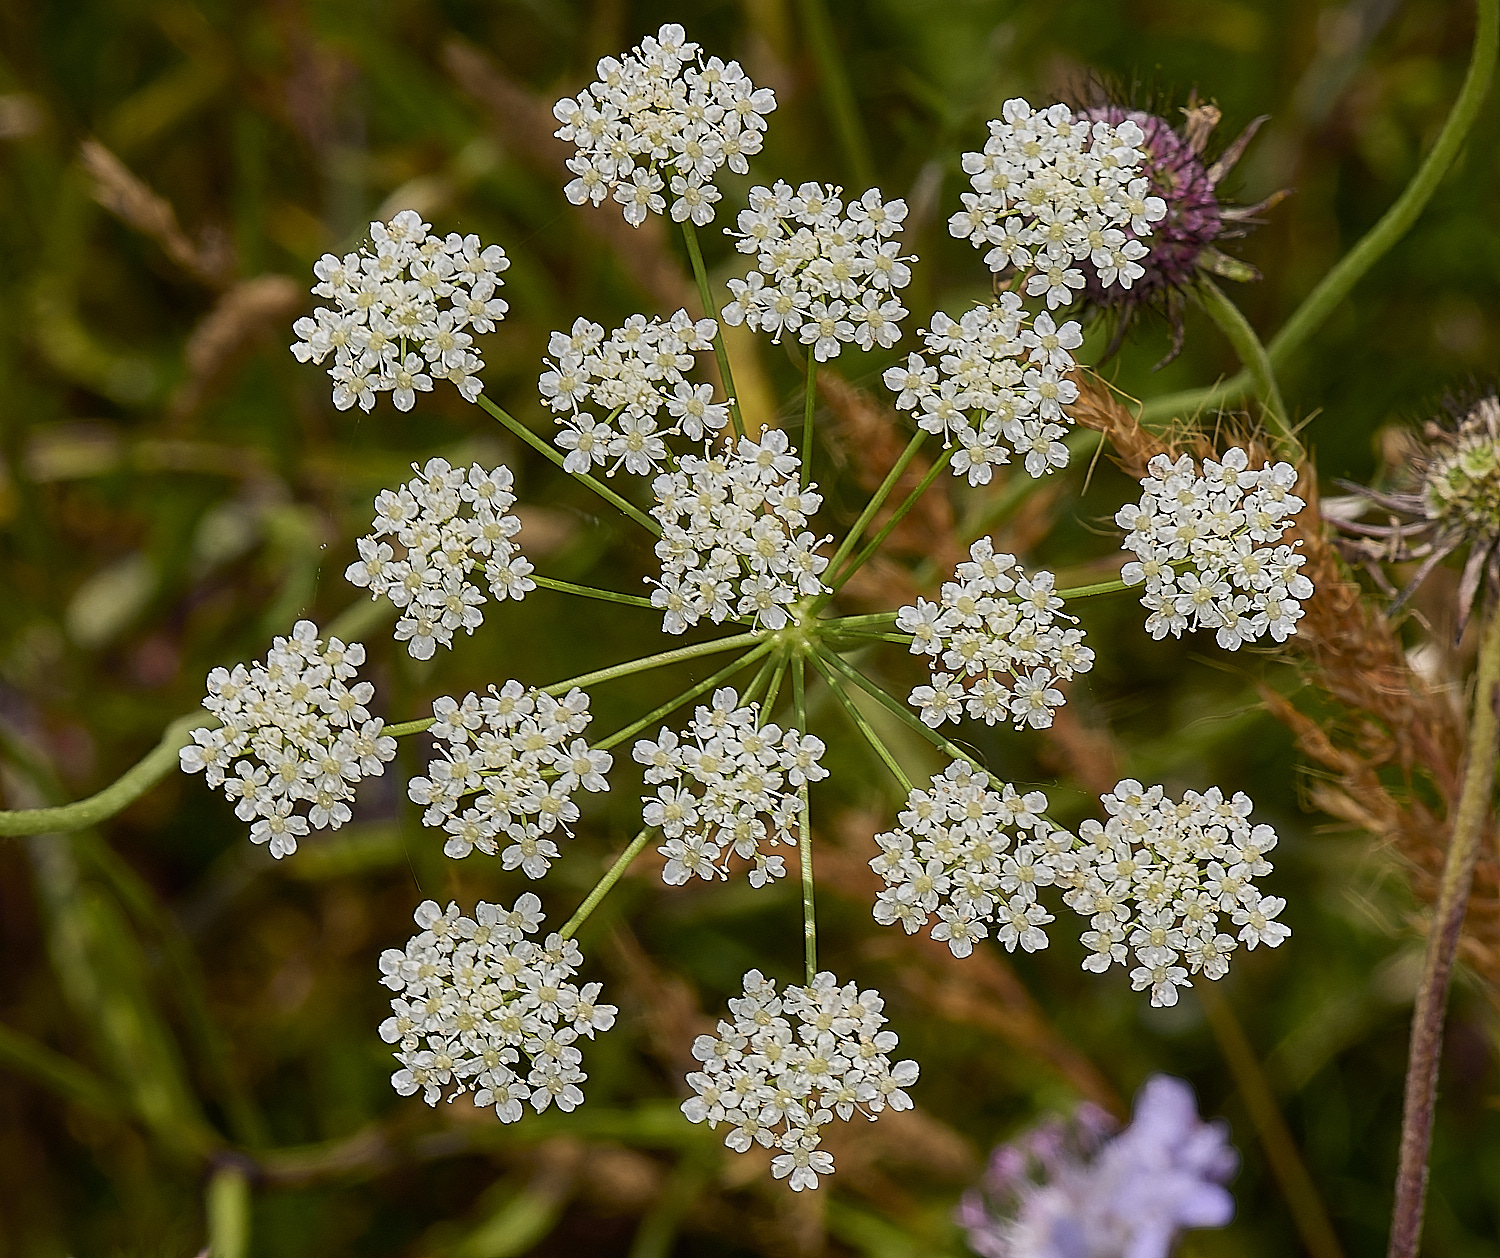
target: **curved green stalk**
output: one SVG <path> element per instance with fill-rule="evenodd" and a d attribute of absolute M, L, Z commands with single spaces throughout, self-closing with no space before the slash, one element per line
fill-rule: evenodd
<path fill-rule="evenodd" d="M 192 731 L 199 728 L 218 728 L 220 721 L 200 711 L 182 716 L 168 725 L 156 747 L 113 783 L 90 797 L 67 805 L 0 812 L 0 836 L 72 832 L 92 826 L 114 815 L 136 800 L 177 766 L 179 751 L 190 743 Z"/>
<path fill-rule="evenodd" d="M 476 398 L 480 405 L 513 433 L 563 470 L 566 456 L 490 400 L 482 393 Z M 569 472 L 578 480 L 590 488 L 623 513 L 655 535 L 661 537 L 662 530 L 659 524 L 612 489 L 590 474 Z"/>
<path fill-rule="evenodd" d="M 813 351 L 813 347 L 809 346 L 807 357 L 803 435 L 801 454 L 800 488 L 806 490 L 810 482 L 813 431 L 818 363 Z"/>
<path fill-rule="evenodd" d="M 1241 310 L 1206 276 L 1200 278 L 1194 294 L 1198 303 L 1226 336 L 1251 379 L 1265 419 L 1273 435 L 1278 452 L 1294 459 L 1301 455 L 1300 446 L 1289 424 L 1286 410 L 1268 353 Z"/>
<path fill-rule="evenodd" d="M 733 430 L 737 438 L 746 435 L 725 341 L 719 324 L 720 314 L 714 303 L 695 227 L 690 219 L 684 219 L 681 225 L 703 308 L 704 316 L 715 321 L 713 344 L 716 359 L 725 391 Z"/>
<path fill-rule="evenodd" d="M 762 645 L 740 657 L 727 666 L 613 734 L 593 745 L 596 749 L 607 750 L 623 742 L 678 708 L 710 690 L 772 649 L 773 643 L 767 640 Z"/>
<path fill-rule="evenodd" d="M 951 446 L 943 452 L 907 498 L 896 510 L 870 542 L 832 580 L 832 590 L 836 593 L 848 579 L 876 553 L 894 529 L 914 507 L 946 467 L 955 452 Z M 819 607 L 833 596 L 825 594 L 820 598 Z"/>
<path fill-rule="evenodd" d="M 580 906 L 564 925 L 559 933 L 564 941 L 572 937 L 617 882 L 631 863 L 644 847 L 653 828 L 649 826 L 643 828 L 631 843 L 612 864 L 610 868 L 589 893 Z"/>
<path fill-rule="evenodd" d="M 1406 188 L 1376 224 L 1328 272 L 1271 340 L 1266 352 L 1272 368 L 1279 368 L 1321 325 L 1355 285 L 1416 221 L 1461 149 L 1488 90 L 1500 41 L 1500 0 L 1477 0 L 1477 28 L 1473 52 L 1464 82 L 1438 138 Z M 1215 386 L 1165 395 L 1144 403 L 1141 414 L 1142 423 L 1238 402 L 1253 388 L 1254 380 L 1247 369 Z"/>

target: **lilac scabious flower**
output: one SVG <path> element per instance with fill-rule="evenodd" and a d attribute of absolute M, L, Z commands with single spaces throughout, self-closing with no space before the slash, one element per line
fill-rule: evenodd
<path fill-rule="evenodd" d="M 1228 1143 L 1225 1123 L 1200 1121 L 1192 1088 L 1180 1079 L 1157 1074 L 1137 1094 L 1131 1125 L 1114 1135 L 1115 1121 L 1099 1107 L 1084 1102 L 1069 1120 L 1049 1119 L 993 1152 L 985 1178 L 963 1198 L 956 1216 L 973 1251 L 985 1258 L 1167 1258 L 1183 1229 L 1224 1226 L 1233 1216 L 1234 1200 L 1223 1184 L 1237 1170 L 1238 1155 Z"/>

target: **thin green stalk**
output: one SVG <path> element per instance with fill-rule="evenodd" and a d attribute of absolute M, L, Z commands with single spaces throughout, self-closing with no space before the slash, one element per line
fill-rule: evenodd
<path fill-rule="evenodd" d="M 810 483 L 811 471 L 812 445 L 818 363 L 813 351 L 813 347 L 809 346 L 807 357 L 803 435 L 801 457 L 800 487 L 805 491 Z"/>
<path fill-rule="evenodd" d="M 715 319 L 714 352 L 727 398 L 732 426 L 736 437 L 743 438 L 745 431 L 727 349 L 719 323 L 720 314 L 714 302 L 695 227 L 690 219 L 684 219 L 681 224 L 693 272 L 696 280 L 705 317 Z"/>
<path fill-rule="evenodd" d="M 1301 453 L 1300 444 L 1290 426 L 1286 409 L 1267 350 L 1242 312 L 1208 277 L 1202 276 L 1193 291 L 1196 301 L 1226 336 L 1251 379 L 1265 419 L 1273 435 L 1277 452 L 1295 460 Z"/>
<path fill-rule="evenodd" d="M 1481 637 L 1465 768 L 1425 955 L 1423 971 L 1414 1007 L 1403 1108 L 1402 1130 L 1388 1258 L 1415 1258 L 1420 1245 L 1427 1173 L 1448 990 L 1481 842 L 1490 816 L 1500 744 L 1500 607 L 1492 606 Z"/>
<path fill-rule="evenodd" d="M 1266 352 L 1271 366 L 1278 369 L 1315 332 L 1366 273 L 1415 223 L 1460 151 L 1487 93 L 1500 43 L 1500 0 L 1478 0 L 1476 38 L 1465 80 L 1437 140 L 1408 185 L 1379 221 L 1333 266 L 1272 339 Z M 1142 423 L 1238 402 L 1251 390 L 1255 381 L 1247 369 L 1215 386 L 1161 396 L 1142 406 Z"/>
<path fill-rule="evenodd" d="M 754 677 L 740 696 L 741 703 L 747 705 L 756 700 L 774 671 L 776 663 L 776 656 L 768 655 Z"/>
<path fill-rule="evenodd" d="M 912 635 L 893 632 L 886 632 L 863 630 L 854 630 L 841 633 L 831 633 L 822 635 L 826 638 L 853 639 L 859 641 L 875 642 L 880 641 L 909 646 L 912 640 Z"/>
<path fill-rule="evenodd" d="M 1194 984 L 1194 990 L 1260 1140 L 1265 1156 L 1279 1185 L 1301 1239 L 1311 1258 L 1342 1258 L 1342 1252 L 1325 1207 L 1301 1157 L 1255 1053 L 1228 1000 L 1218 991 L 1218 984 L 1209 980 Z"/>
<path fill-rule="evenodd" d="M 607 750 L 625 741 L 678 708 L 710 690 L 772 649 L 773 644 L 769 640 L 687 690 L 664 703 L 652 711 L 596 744 L 596 749 Z"/>
<path fill-rule="evenodd" d="M 0 1025 L 0 1066 L 40 1083 L 69 1100 L 101 1114 L 114 1116 L 122 1112 L 118 1087 L 110 1081 L 32 1038 L 5 1025 Z"/>
<path fill-rule="evenodd" d="M 789 658 L 785 653 L 779 653 L 777 659 L 776 666 L 771 678 L 766 698 L 761 708 L 761 714 L 762 720 L 769 718 L 773 711 L 788 666 Z"/>
<path fill-rule="evenodd" d="M 1131 589 L 1136 587 L 1117 579 L 1117 580 L 1076 587 L 1072 587 L 1055 591 L 1056 595 L 1066 601 L 1074 600 Z"/>
<path fill-rule="evenodd" d="M 942 453 L 905 501 L 900 505 L 877 534 L 845 567 L 831 582 L 834 593 L 878 551 L 890 534 L 913 508 L 947 466 L 955 451 L 951 447 Z M 832 595 L 825 595 L 821 598 L 826 602 Z"/>
<path fill-rule="evenodd" d="M 560 934 L 563 940 L 571 938 L 584 923 L 598 905 L 618 881 L 632 862 L 644 847 L 653 828 L 648 826 L 643 828 L 632 842 L 620 855 L 561 929 Z"/>
<path fill-rule="evenodd" d="M 815 654 L 811 658 L 813 664 L 824 677 L 832 691 L 877 756 L 909 795 L 914 786 L 890 751 L 857 707 L 841 683 L 820 656 Z"/>
<path fill-rule="evenodd" d="M 557 698 L 575 687 L 583 687 L 613 680 L 683 661 L 719 653 L 740 646 L 750 646 L 765 641 L 765 634 L 752 632 L 714 640 L 656 654 L 577 676 L 543 688 L 541 692 Z"/>
<path fill-rule="evenodd" d="M 651 598 L 581 585 L 532 573 L 530 579 L 539 587 L 598 600 L 653 609 Z"/>
<path fill-rule="evenodd" d="M 835 654 L 824 651 L 822 657 L 934 746 L 952 758 L 962 760 L 981 772 L 993 778 L 986 767 L 975 756 L 927 725 L 902 703 Z"/>
<path fill-rule="evenodd" d="M 817 626 L 821 633 L 833 633 L 848 629 L 859 629 L 864 627 L 890 624 L 894 622 L 899 613 L 894 610 L 851 616 L 826 618 L 818 621 Z"/>
<path fill-rule="evenodd" d="M 384 726 L 382 733 L 392 737 L 399 738 L 426 731 L 436 722 L 434 717 L 420 718 L 398 724 Z"/>
<path fill-rule="evenodd" d="M 250 1234 L 250 1186 L 245 1168 L 239 1165 L 224 1165 L 213 1173 L 206 1192 L 206 1209 L 209 1237 L 208 1258 L 247 1258 Z"/>
<path fill-rule="evenodd" d="M 822 0 L 800 0 L 808 44 L 818 71 L 820 87 L 853 178 L 862 190 L 875 184 L 874 166 L 868 141 L 859 115 L 857 103 L 838 48 L 833 27 Z"/>
<path fill-rule="evenodd" d="M 112 784 L 86 799 L 59 806 L 0 812 L 0 836 L 72 832 L 100 823 L 131 804 L 176 767 L 180 750 L 191 742 L 191 732 L 198 728 L 217 728 L 220 722 L 200 710 L 183 716 L 168 725 L 156 747 Z"/>
<path fill-rule="evenodd" d="M 829 565 L 828 572 L 836 572 L 861 537 L 864 530 L 883 504 L 929 434 L 919 429 L 867 504 L 839 546 Z"/>
<path fill-rule="evenodd" d="M 517 436 L 559 467 L 563 469 L 566 456 L 490 400 L 481 392 L 477 400 L 482 407 Z M 663 531 L 659 524 L 616 492 L 591 475 L 584 473 L 569 473 L 650 532 L 659 537 Z"/>
<path fill-rule="evenodd" d="M 809 785 L 804 781 L 799 789 L 799 853 L 801 873 L 806 971 L 806 981 L 809 986 L 813 984 L 817 971 L 817 946 L 810 817 Z M 798 730 L 805 734 L 807 729 L 805 683 L 805 658 L 799 654 L 793 662 L 792 671 L 795 710 Z"/>

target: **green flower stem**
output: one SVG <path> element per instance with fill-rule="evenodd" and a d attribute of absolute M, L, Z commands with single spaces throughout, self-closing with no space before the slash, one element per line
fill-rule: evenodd
<path fill-rule="evenodd" d="M 598 750 L 607 750 L 625 741 L 678 708 L 710 690 L 772 649 L 773 644 L 768 640 L 756 648 L 687 690 L 661 705 L 646 715 L 594 745 Z"/>
<path fill-rule="evenodd" d="M 892 531 L 913 508 L 947 466 L 955 450 L 951 447 L 943 452 L 905 501 L 899 506 L 881 529 L 859 554 L 847 563 L 845 567 L 832 581 L 832 588 L 835 593 L 861 567 L 878 551 Z M 821 602 L 826 602 L 832 595 L 824 595 Z"/>
<path fill-rule="evenodd" d="M 788 656 L 783 652 L 776 657 L 776 666 L 771 678 L 766 697 L 761 709 L 761 715 L 763 719 L 768 718 L 773 711 L 788 665 Z"/>
<path fill-rule="evenodd" d="M 821 633 L 836 633 L 848 629 L 859 629 L 892 624 L 898 616 L 897 610 L 850 616 L 824 619 L 816 622 Z"/>
<path fill-rule="evenodd" d="M 800 803 L 799 820 L 799 855 L 801 871 L 806 971 L 806 982 L 811 987 L 817 972 L 817 946 L 810 816 L 809 788 L 805 780 L 799 790 Z M 805 658 L 799 654 L 793 662 L 792 669 L 795 712 L 799 731 L 805 734 L 807 729 L 805 683 Z"/>
<path fill-rule="evenodd" d="M 11 836 L 71 832 L 93 826 L 114 815 L 136 800 L 177 766 L 179 751 L 191 742 L 191 731 L 200 728 L 218 728 L 218 720 L 201 710 L 180 717 L 168 725 L 156 747 L 112 784 L 86 799 L 58 806 L 0 812 L 0 836 Z"/>
<path fill-rule="evenodd" d="M 695 227 L 690 219 L 684 219 L 681 225 L 703 308 L 704 316 L 714 320 L 716 329 L 713 339 L 714 352 L 727 398 L 731 421 L 736 437 L 744 437 L 745 431 L 725 341 L 718 323 L 720 316 L 713 299 Z"/>
<path fill-rule="evenodd" d="M 598 905 L 618 881 L 632 862 L 645 846 L 653 828 L 648 826 L 642 829 L 632 842 L 619 856 L 559 932 L 563 941 L 572 938 Z"/>
<path fill-rule="evenodd" d="M 918 430 L 889 472 L 839 546 L 829 565 L 828 572 L 835 573 L 860 539 L 865 529 L 893 490 L 900 477 L 915 456 L 928 435 L 925 431 Z"/>
<path fill-rule="evenodd" d="M 426 731 L 435 723 L 435 717 L 415 719 L 407 722 L 385 726 L 381 732 L 392 737 L 399 738 Z"/>
<path fill-rule="evenodd" d="M 209 1235 L 208 1258 L 246 1258 L 249 1250 L 251 1207 L 249 1178 L 245 1167 L 236 1163 L 219 1167 L 211 1176 L 205 1195 L 205 1203 Z"/>
<path fill-rule="evenodd" d="M 581 585 L 532 573 L 530 578 L 538 587 L 604 601 L 647 608 L 654 608 L 650 598 Z"/>
<path fill-rule="evenodd" d="M 746 687 L 740 698 L 741 703 L 747 705 L 756 700 L 775 670 L 777 659 L 775 655 L 768 655 L 752 680 Z"/>
<path fill-rule="evenodd" d="M 1478 855 L 1490 815 L 1500 744 L 1497 709 L 1500 705 L 1500 607 L 1492 607 L 1481 636 L 1465 769 L 1428 939 L 1422 975 L 1414 1006 L 1404 1101 L 1400 1148 L 1388 1258 L 1415 1258 L 1420 1245 L 1429 1154 L 1448 991 Z"/>
<path fill-rule="evenodd" d="M 934 746 L 952 758 L 962 760 L 989 777 L 992 781 L 999 782 L 975 756 L 927 725 L 899 700 L 892 696 L 837 655 L 826 651 L 820 653 L 823 659 L 836 668 Z"/>
<path fill-rule="evenodd" d="M 559 467 L 563 469 L 566 456 L 490 400 L 482 392 L 477 400 L 482 407 L 512 432 Z M 569 473 L 650 532 L 659 537 L 662 532 L 660 525 L 605 484 L 588 474 Z"/>
<path fill-rule="evenodd" d="M 629 676 L 678 662 L 715 654 L 742 646 L 753 646 L 766 640 L 762 633 L 745 633 L 656 654 L 581 675 L 543 688 L 542 693 L 555 697 L 565 694 L 574 687 L 584 687 Z"/>
<path fill-rule="evenodd" d="M 1121 579 L 1089 585 L 1056 590 L 1056 595 L 1066 601 L 1074 600 L 1136 588 Z"/>
<path fill-rule="evenodd" d="M 872 642 L 880 641 L 909 646 L 912 640 L 912 635 L 893 632 L 884 632 L 855 630 L 844 633 L 831 633 L 823 636 L 828 638 L 851 639 Z"/>
<path fill-rule="evenodd" d="M 1277 451 L 1288 458 L 1296 459 L 1301 455 L 1300 444 L 1288 421 L 1287 413 L 1267 350 L 1240 309 L 1207 276 L 1201 276 L 1193 292 L 1197 302 L 1226 336 L 1251 379 L 1261 404 L 1263 415 L 1272 434 Z"/>
<path fill-rule="evenodd" d="M 1364 275 L 1415 223 L 1460 151 L 1486 95 L 1494 69 L 1500 38 L 1500 0 L 1478 0 L 1476 38 L 1465 80 L 1436 142 L 1403 192 L 1365 236 L 1333 266 L 1272 339 L 1266 351 L 1270 365 L 1278 369 L 1315 332 Z M 1141 414 L 1142 423 L 1234 403 L 1244 397 L 1255 386 L 1251 371 L 1243 370 L 1217 386 L 1165 395 L 1144 404 Z"/>
<path fill-rule="evenodd" d="M 851 720 L 875 753 L 909 795 L 914 786 L 888 748 L 856 706 L 845 688 L 819 655 L 814 655 L 810 658 L 814 666 L 824 677 L 836 697 L 843 706 Z"/>
<path fill-rule="evenodd" d="M 806 490 L 810 482 L 814 415 L 816 399 L 816 382 L 818 367 L 818 362 L 813 352 L 813 347 L 809 346 L 807 357 L 803 435 L 801 457 L 800 488 Z"/>

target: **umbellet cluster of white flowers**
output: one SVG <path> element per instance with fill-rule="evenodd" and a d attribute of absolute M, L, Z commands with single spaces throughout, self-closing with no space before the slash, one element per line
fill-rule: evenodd
<path fill-rule="evenodd" d="M 1024 99 L 1014 98 L 1003 105 L 1002 118 L 989 121 L 990 136 L 981 152 L 964 153 L 962 161 L 975 192 L 962 194 L 963 210 L 949 218 L 949 233 L 987 251 L 985 261 L 992 271 L 1031 271 L 1024 289 L 1029 296 L 1045 296 L 1049 308 L 1070 303 L 1087 282 L 1079 265 L 1087 263 L 1103 287 L 1128 287 L 1145 272 L 1138 260 L 1149 252 L 1142 242 L 1167 212 L 1165 200 L 1152 194 L 1149 181 L 1142 172 L 1144 132 L 1128 119 L 1116 125 L 1077 116 L 1063 103 L 1036 112 Z"/>
<path fill-rule="evenodd" d="M 1201 473 L 1187 454 L 1174 461 L 1163 453 L 1150 460 L 1140 502 L 1120 508 L 1115 521 L 1128 532 L 1122 545 L 1137 556 L 1123 567 L 1121 577 L 1128 584 L 1145 584 L 1141 602 L 1151 613 L 1144 625 L 1153 638 L 1179 636 L 1186 630 L 1215 629 L 1219 646 L 1232 650 L 1269 634 L 1278 643 L 1293 634 L 1303 613 L 1300 600 L 1311 597 L 1314 585 L 1298 571 L 1306 559 L 1291 545 L 1277 544 L 1305 503 L 1293 493 L 1297 470 L 1287 462 L 1250 469 L 1246 452 L 1238 447 L 1226 451 L 1221 460 L 1203 459 Z"/>
<path fill-rule="evenodd" d="M 315 266 L 314 295 L 332 299 L 335 307 L 318 307 L 312 316 L 296 320 L 293 330 L 299 340 L 290 347 L 299 361 L 321 363 L 332 353 L 333 404 L 341 410 L 357 405 L 370 412 L 379 392 L 390 392 L 398 410 L 411 410 L 417 392 L 431 391 L 434 380 L 450 380 L 466 400 L 473 402 L 482 390 L 483 361 L 474 346 L 473 334 L 491 332 L 509 308 L 496 294 L 510 261 L 498 245 L 483 246 L 477 235 L 436 237 L 415 211 L 405 210 L 386 223 L 370 224 L 371 243 L 342 257 L 327 253 Z"/>
<path fill-rule="evenodd" d="M 644 780 L 657 791 L 642 798 L 644 824 L 659 828 L 666 842 L 656 850 L 667 858 L 661 877 L 668 885 L 679 885 L 696 875 L 702 879 L 727 878 L 731 855 L 750 862 L 749 882 L 757 888 L 786 874 L 784 859 L 772 850 L 779 844 L 797 846 L 801 786 L 828 776 L 820 761 L 825 748 L 821 739 L 795 729 L 760 723 L 760 704 L 741 705 L 734 688 L 715 690 L 711 706 L 699 706 L 683 737 L 663 726 L 655 741 L 640 739 L 632 750 L 635 760 L 646 766 Z"/>
<path fill-rule="evenodd" d="M 1065 887 L 1064 903 L 1091 922 L 1081 941 L 1091 950 L 1083 968 L 1102 973 L 1112 964 L 1127 964 L 1127 946 L 1138 964 L 1130 975 L 1134 990 L 1150 988 L 1152 1006 L 1175 1005 L 1178 987 L 1189 985 L 1191 972 L 1216 980 L 1227 973 L 1236 938 L 1219 930 L 1221 915 L 1228 915 L 1248 948 L 1278 946 L 1292 932 L 1275 918 L 1286 904 L 1282 898 L 1262 895 L 1252 879 L 1271 873 L 1273 864 L 1265 857 L 1278 843 L 1273 827 L 1249 823 L 1253 803 L 1241 792 L 1226 800 L 1217 787 L 1202 794 L 1188 790 L 1179 804 L 1169 800 L 1161 786 L 1146 787 L 1129 778 L 1100 798 L 1110 815 L 1106 823 L 1084 821 L 1074 849 L 1054 859 L 1057 883 Z"/>
<path fill-rule="evenodd" d="M 365 777 L 379 776 L 396 751 L 396 739 L 383 734 L 384 722 L 367 710 L 375 691 L 370 682 L 352 682 L 366 655 L 362 644 L 320 639 L 315 623 L 302 619 L 289 637 L 275 637 L 265 662 L 211 670 L 202 706 L 221 721 L 219 729 L 194 729 L 191 743 L 179 751 L 180 767 L 187 773 L 203 772 L 210 787 L 223 790 L 241 820 L 253 821 L 249 837 L 279 859 L 297 850 L 297 839 L 313 829 L 336 829 L 350 819 L 355 784 Z"/>
<path fill-rule="evenodd" d="M 821 576 L 830 562 L 817 549 L 832 538 L 816 536 L 804 526 L 822 504 L 814 484 L 799 488 L 800 459 L 781 430 L 768 429 L 758 443 L 746 437 L 703 455 L 682 457 L 675 470 L 658 475 L 652 486 L 658 504 L 651 511 L 664 530 L 655 550 L 663 569 L 651 596 L 653 605 L 664 610 L 663 629 L 677 635 L 704 618 L 718 624 L 733 615 L 751 620 L 757 627 L 776 630 L 789 623 L 788 606 L 800 598 L 826 592 Z"/>
<path fill-rule="evenodd" d="M 743 996 L 728 1001 L 733 1022 L 720 1020 L 717 1036 L 702 1035 L 694 1043 L 693 1054 L 705 1067 L 686 1076 L 695 1094 L 681 1105 L 690 1121 L 733 1125 L 724 1142 L 732 1151 L 745 1152 L 754 1144 L 781 1150 L 772 1160 L 772 1174 L 796 1191 L 818 1187 L 818 1176 L 834 1172 L 833 1155 L 820 1148 L 821 1130 L 836 1117 L 848 1121 L 857 1111 L 873 1121 L 887 1108 L 905 1111 L 913 1106 L 904 1089 L 919 1078 L 918 1063 L 908 1060 L 890 1063 L 899 1037 L 884 1029 L 883 1000 L 875 990 L 860 991 L 854 982 L 840 986 L 832 972 L 819 972 L 810 986 L 787 985 L 782 993 L 756 969 L 743 975 Z"/>
<path fill-rule="evenodd" d="M 491 855 L 499 853 L 505 869 L 520 868 L 529 878 L 540 879 L 560 853 L 555 841 L 580 815 L 572 796 L 580 788 L 592 792 L 606 792 L 613 758 L 608 752 L 590 747 L 580 736 L 592 721 L 588 695 L 575 687 L 560 699 L 510 680 L 482 698 L 470 692 L 461 702 L 445 696 L 433 702 L 434 722 L 429 731 L 439 745 L 440 756 L 429 763 L 427 776 L 412 778 L 407 788 L 412 801 L 424 806 L 423 824 L 446 831 L 445 855 L 457 860 L 476 850 Z"/>
<path fill-rule="evenodd" d="M 1071 837 L 1046 819 L 1047 797 L 1037 790 L 1020 796 L 1011 784 L 991 785 L 987 774 L 958 759 L 924 789 L 912 789 L 894 830 L 874 836 L 882 854 L 869 862 L 887 885 L 875 900 L 874 919 L 886 926 L 899 921 L 908 934 L 916 933 L 936 915 L 930 937 L 947 942 L 954 956 L 964 957 L 994 928 L 995 937 L 1010 952 L 1018 946 L 1029 952 L 1045 948 L 1049 941 L 1042 927 L 1055 919 L 1037 901 L 1037 888 L 1053 883 L 1053 858 L 1073 845 Z"/>
<path fill-rule="evenodd" d="M 402 950 L 388 949 L 380 956 L 381 981 L 398 995 L 391 1000 L 393 1015 L 379 1027 L 382 1040 L 399 1046 L 394 1055 L 402 1067 L 391 1076 L 396 1091 L 405 1097 L 420 1090 L 427 1105 L 469 1093 L 477 1107 L 492 1107 L 502 1123 L 519 1121 L 526 1101 L 539 1113 L 553 1104 L 568 1112 L 583 1103 L 580 1039 L 612 1027 L 618 1009 L 598 1001 L 602 985 L 593 981 L 580 987 L 573 981 L 584 960 L 576 943 L 553 932 L 540 944 L 532 939 L 544 922 L 541 903 L 534 894 L 524 893 L 511 909 L 479 901 L 473 917 L 462 916 L 455 902 L 442 911 L 434 900 L 423 901 L 413 916 L 419 929 Z"/>
<path fill-rule="evenodd" d="M 561 430 L 554 440 L 567 453 L 564 469 L 581 475 L 607 463 L 609 475 L 623 465 L 628 473 L 643 475 L 653 473 L 670 454 L 663 438 L 680 434 L 696 442 L 720 432 L 730 420 L 727 404 L 714 402 L 712 385 L 691 383 L 683 375 L 695 367 L 694 353 L 710 350 L 717 327 L 712 319 L 694 320 L 682 309 L 665 321 L 636 314 L 606 336 L 603 327 L 580 317 L 568 333 L 552 332 L 546 371 L 539 379 L 539 390 Z"/>
<path fill-rule="evenodd" d="M 921 336 L 936 366 L 918 352 L 910 353 L 905 364 L 886 369 L 883 382 L 897 395 L 896 408 L 913 411 L 919 428 L 960 444 L 951 465 L 954 476 L 966 476 L 971 485 L 989 484 L 995 467 L 1009 463 L 1012 452 L 1023 459 L 1027 473 L 1035 478 L 1067 466 L 1070 451 L 1060 440 L 1072 419 L 1065 408 L 1077 399 L 1078 387 L 1066 374 L 1076 365 L 1070 351 L 1082 345 L 1082 333 L 1076 321 L 1057 326 L 1046 312 L 1031 316 L 1015 293 L 1003 293 L 993 305 L 974 307 L 956 321 L 939 311 Z"/>
<path fill-rule="evenodd" d="M 895 239 L 908 212 L 904 200 L 883 201 L 878 189 L 871 188 L 845 208 L 840 187 L 805 182 L 795 190 L 781 180 L 772 188 L 751 188 L 748 208 L 738 215 L 738 231 L 727 229 L 741 252 L 756 254 L 756 269 L 746 278 L 727 281 L 734 300 L 721 311 L 725 323 L 771 333 L 775 344 L 784 332 L 795 333 L 821 363 L 839 355 L 844 344 L 855 343 L 863 349 L 889 348 L 901 338 L 900 322 L 908 313 L 894 294 L 910 282 L 913 256 L 903 256 Z"/>
<path fill-rule="evenodd" d="M 712 221 L 720 195 L 711 180 L 725 163 L 737 174 L 748 174 L 747 158 L 761 151 L 766 116 L 777 106 L 772 90 L 755 86 L 737 62 L 702 57 L 700 45 L 686 40 L 682 25 L 667 23 L 621 58 L 605 57 L 597 63 L 598 80 L 574 97 L 557 101 L 552 113 L 562 125 L 554 135 L 577 146 L 566 167 L 575 177 L 564 189 L 571 203 L 600 205 L 610 194 L 622 206 L 626 221 L 638 227 L 650 213 L 665 213 L 669 193 L 671 218 L 703 226 Z"/>
<path fill-rule="evenodd" d="M 352 584 L 389 599 L 401 612 L 394 635 L 415 659 L 431 659 L 438 645 L 450 648 L 454 631 L 461 628 L 471 635 L 483 621 L 484 594 L 467 577 L 482 564 L 489 591 L 497 600 L 520 599 L 534 588 L 531 565 L 513 540 L 522 528 L 519 516 L 507 513 L 515 502 L 512 472 L 503 465 L 487 471 L 479 464 L 457 469 L 441 458 L 432 458 L 405 486 L 377 494 L 372 532 L 357 541 L 360 559 L 346 568 L 345 577 Z M 399 557 L 386 538 L 391 537 L 403 550 Z"/>
<path fill-rule="evenodd" d="M 1092 667 L 1095 653 L 1083 644 L 1083 631 L 1057 623 L 1073 619 L 1060 612 L 1064 601 L 1055 594 L 1053 573 L 1041 571 L 1026 577 L 1011 554 L 997 554 L 988 536 L 972 544 L 969 561 L 958 564 L 955 581 L 944 583 L 937 603 L 919 597 L 915 606 L 902 606 L 895 621 L 899 631 L 912 635 L 911 653 L 930 656 L 934 667 L 932 685 L 916 687 L 908 699 L 927 724 L 935 728 L 966 713 L 991 725 L 1008 718 L 1018 727 L 1046 728 L 1052 724 L 1052 710 L 1066 701 L 1053 682 L 1069 680 Z"/>

